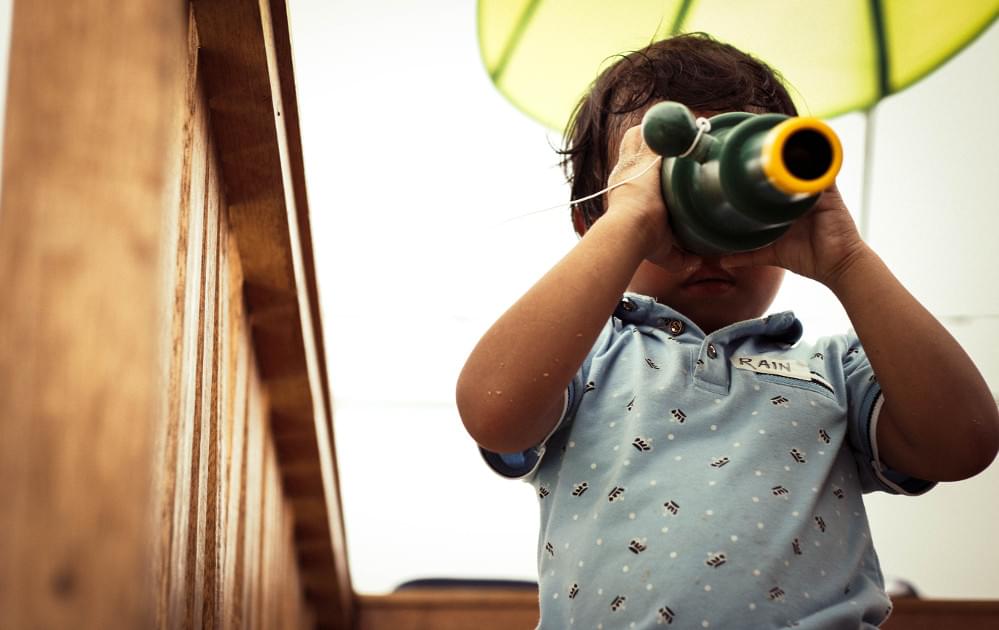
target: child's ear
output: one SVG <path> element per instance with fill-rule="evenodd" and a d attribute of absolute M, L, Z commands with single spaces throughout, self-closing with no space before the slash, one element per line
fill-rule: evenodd
<path fill-rule="evenodd" d="M 586 222 L 581 209 L 579 206 L 573 206 L 571 213 L 573 226 L 577 234 L 581 237 L 586 234 L 587 228 Z"/>

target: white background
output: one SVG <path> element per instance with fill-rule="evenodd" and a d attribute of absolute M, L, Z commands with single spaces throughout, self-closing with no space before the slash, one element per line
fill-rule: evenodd
<path fill-rule="evenodd" d="M 470 349 L 495 318 L 575 243 L 566 208 L 516 218 L 569 199 L 553 149 L 560 140 L 516 110 L 492 86 L 478 58 L 474 1 L 290 0 L 297 84 L 324 323 L 335 405 L 335 435 L 354 589 L 381 593 L 408 579 L 433 576 L 535 578 L 536 505 L 529 485 L 501 480 L 487 470 L 462 427 L 453 403 L 454 382 Z M 999 144 L 999 28 L 995 27 L 929 79 L 882 102 L 877 111 L 869 241 L 915 295 L 951 328 L 985 372 L 994 392 L 999 390 L 999 268 L 997 264 Z M 999 598 L 998 464 L 971 481 L 942 485 L 921 499 L 871 495 L 868 503 L 874 538 L 886 574 L 911 581 L 929 597 Z M 840 306 L 822 286 L 789 276 L 773 310 L 793 309 L 805 322 L 807 339 L 843 331 L 850 325 Z M 854 114 L 831 121 L 844 142 L 846 155 L 839 183 L 850 208 L 859 209 L 865 118 Z M 898 360 L 919 361 L 919 339 L 913 339 L 913 353 Z"/>

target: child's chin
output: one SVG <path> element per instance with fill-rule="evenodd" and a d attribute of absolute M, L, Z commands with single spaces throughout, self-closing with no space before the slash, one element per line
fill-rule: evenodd
<path fill-rule="evenodd" d="M 709 334 L 727 326 L 743 321 L 755 318 L 757 316 L 737 307 L 742 305 L 725 305 L 725 303 L 703 303 L 687 309 L 688 313 L 680 310 L 695 323 L 705 334 Z"/>

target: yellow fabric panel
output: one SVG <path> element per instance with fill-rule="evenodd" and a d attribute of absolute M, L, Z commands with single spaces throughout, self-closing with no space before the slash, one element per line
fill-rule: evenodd
<path fill-rule="evenodd" d="M 553 129 L 562 130 L 580 97 L 599 73 L 619 54 L 637 49 L 668 34 L 684 0 L 631 0 L 622 3 L 605 0 L 479 0 L 479 33 L 482 58 L 500 91 L 523 112 Z M 870 0 L 690 0 L 682 31 L 704 31 L 766 61 L 784 76 L 801 114 L 828 117 L 873 105 L 879 97 L 879 57 Z M 897 91 L 922 77 L 959 50 L 996 19 L 999 0 L 882 0 L 882 12 L 889 56 L 889 90 Z M 531 16 L 519 34 L 518 25 L 526 13 Z"/>
<path fill-rule="evenodd" d="M 802 114 L 824 117 L 861 106 L 874 98 L 877 92 L 875 51 L 872 40 L 872 28 L 867 0 L 839 0 L 822 3 L 781 0 L 755 0 L 751 2 L 732 2 L 724 0 L 700 0 L 692 7 L 684 30 L 707 32 L 767 62 L 784 76 L 790 93 Z"/>
<path fill-rule="evenodd" d="M 478 34 L 481 57 L 487 68 L 491 73 L 500 60 L 518 21 L 530 4 L 531 0 L 480 1 L 477 8 Z"/>
<path fill-rule="evenodd" d="M 897 91 L 917 81 L 955 54 L 989 26 L 999 13 L 999 0 L 952 0 L 948 2 L 937 0 L 883 0 L 890 65 L 890 85 L 892 91 Z"/>
<path fill-rule="evenodd" d="M 611 62 L 610 55 L 644 47 L 652 41 L 661 23 L 671 24 L 681 0 L 633 0 L 629 2 L 609 4 L 606 0 L 546 0 L 538 6 L 497 84 L 501 91 L 519 108 L 553 129 L 562 130 L 579 99 L 602 69 Z M 480 6 L 503 3 L 507 0 L 480 1 Z"/>

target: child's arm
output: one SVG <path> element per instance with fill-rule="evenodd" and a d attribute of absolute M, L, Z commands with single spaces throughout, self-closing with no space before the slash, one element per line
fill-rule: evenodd
<path fill-rule="evenodd" d="M 842 269 L 830 288 L 844 306 L 864 347 L 882 389 L 884 402 L 878 418 L 877 441 L 883 461 L 892 468 L 924 480 L 951 481 L 967 478 L 985 470 L 995 457 L 999 438 L 999 414 L 987 384 L 966 353 L 948 332 L 901 284 L 877 255 L 865 245 Z"/>
<path fill-rule="evenodd" d="M 468 432 L 484 449 L 503 453 L 521 451 L 539 444 L 554 427 L 562 411 L 564 393 L 614 309 L 642 260 L 665 249 L 668 253 L 671 241 L 658 186 L 660 168 L 652 168 L 640 178 L 607 193 L 608 211 L 586 233 L 579 243 L 488 329 L 467 360 L 457 383 L 456 397 L 459 413 Z M 642 142 L 639 128 L 633 128 L 622 139 L 621 158 L 610 177 L 610 184 L 634 176 L 657 157 Z"/>
<path fill-rule="evenodd" d="M 840 300 L 851 320 L 881 386 L 884 400 L 878 419 L 876 437 L 882 461 L 896 471 L 929 481 L 953 481 L 973 476 L 990 465 L 999 447 L 999 411 L 983 378 L 966 353 L 941 324 L 902 286 L 880 258 L 862 241 L 836 187 L 826 191 L 814 211 L 798 222 L 778 243 L 757 252 L 729 257 L 722 264 L 776 264 L 826 284 Z"/>

